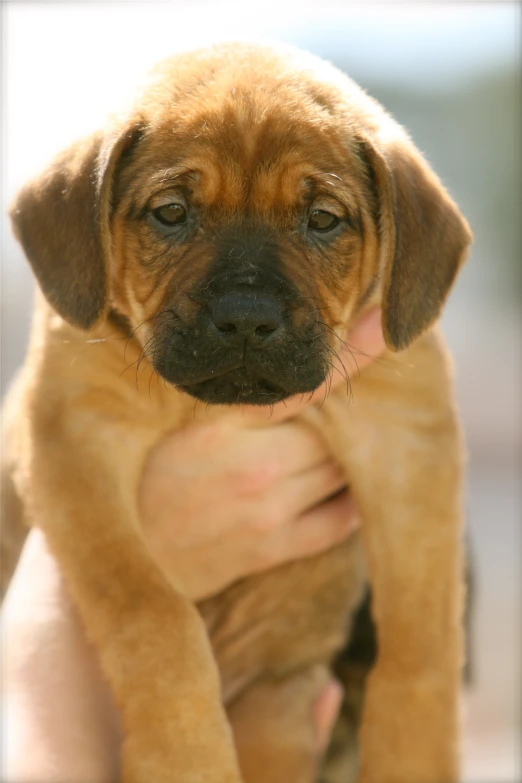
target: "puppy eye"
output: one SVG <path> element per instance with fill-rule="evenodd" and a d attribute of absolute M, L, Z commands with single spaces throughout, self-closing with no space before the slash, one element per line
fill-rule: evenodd
<path fill-rule="evenodd" d="M 338 217 L 326 211 L 320 210 L 315 210 L 311 212 L 308 223 L 308 228 L 314 231 L 325 232 L 332 230 L 338 225 L 340 221 Z"/>
<path fill-rule="evenodd" d="M 174 226 L 186 223 L 187 215 L 185 208 L 181 204 L 173 203 L 171 204 L 167 204 L 152 210 L 153 217 L 165 226 Z"/>

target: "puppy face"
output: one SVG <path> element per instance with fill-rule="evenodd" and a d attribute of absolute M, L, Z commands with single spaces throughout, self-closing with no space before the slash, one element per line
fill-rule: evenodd
<path fill-rule="evenodd" d="M 243 75 L 235 76 L 224 93 L 213 96 L 213 84 L 201 88 L 198 96 L 159 113 L 157 124 L 150 123 L 117 176 L 112 226 L 114 254 L 111 285 L 114 304 L 134 325 L 156 371 L 167 380 L 206 402 L 269 404 L 298 393 L 313 391 L 325 378 L 330 367 L 336 329 L 344 324 L 361 294 L 360 282 L 365 238 L 364 225 L 371 231 L 372 196 L 364 175 L 364 168 L 344 133 L 340 136 L 326 109 L 309 99 L 304 106 L 287 106 L 285 92 L 266 91 L 266 80 L 258 76 L 245 87 Z"/>
<path fill-rule="evenodd" d="M 109 305 L 125 316 L 157 374 L 197 398 L 213 403 L 271 404 L 296 394 L 315 390 L 329 373 L 333 353 L 339 345 L 336 334 L 372 296 L 383 296 L 385 336 L 393 349 L 403 347 L 434 321 L 471 237 L 457 209 L 401 131 L 374 102 L 335 70 L 315 59 L 260 47 L 231 45 L 170 60 L 159 69 L 122 126 L 65 155 L 47 178 L 25 189 L 13 211 L 15 227 L 43 288 L 56 310 L 85 329 L 100 321 Z M 68 232 L 63 213 L 55 209 L 60 192 L 83 225 L 83 234 Z M 62 246 L 49 249 L 53 219 L 61 222 L 58 233 Z M 56 267 L 65 256 L 66 264 L 59 277 Z M 73 270 L 83 290 L 70 278 Z"/>

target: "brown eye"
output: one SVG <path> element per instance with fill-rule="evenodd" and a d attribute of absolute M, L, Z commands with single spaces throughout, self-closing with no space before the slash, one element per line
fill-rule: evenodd
<path fill-rule="evenodd" d="M 340 222 L 339 218 L 332 214 L 322 210 L 315 210 L 311 212 L 308 223 L 308 228 L 314 231 L 325 232 L 329 231 L 335 228 Z"/>
<path fill-rule="evenodd" d="M 152 210 L 152 214 L 156 220 L 166 226 L 174 226 L 186 223 L 187 215 L 185 208 L 181 205 L 176 203 L 171 203 Z"/>

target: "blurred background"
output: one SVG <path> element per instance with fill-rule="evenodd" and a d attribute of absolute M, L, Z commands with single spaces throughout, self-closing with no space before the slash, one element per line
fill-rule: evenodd
<path fill-rule="evenodd" d="M 382 102 L 409 131 L 467 216 L 476 237 L 471 260 L 461 275 L 442 322 L 456 361 L 456 382 L 469 450 L 467 508 L 476 572 L 476 594 L 473 630 L 474 684 L 465 697 L 464 783 L 520 783 L 521 692 L 520 579 L 522 346 L 521 125 L 521 5 L 508 2 L 355 3 L 326 1 L 177 2 L 72 3 L 16 2 L 2 4 L 3 56 L 1 375 L 2 393 L 23 359 L 32 309 L 32 284 L 25 260 L 10 234 L 4 211 L 18 186 L 72 138 L 99 126 L 127 89 L 155 61 L 175 51 L 226 39 L 262 38 L 290 42 L 333 61 Z"/>

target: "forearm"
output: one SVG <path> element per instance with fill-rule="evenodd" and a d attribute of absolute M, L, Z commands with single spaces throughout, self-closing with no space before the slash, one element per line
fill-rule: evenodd
<path fill-rule="evenodd" d="M 110 701 L 94 656 L 85 638 L 74 608 L 69 600 L 54 560 L 47 550 L 42 534 L 32 530 L 2 610 L 3 710 L 3 766 L 1 779 L 6 783 L 111 783 L 118 778 L 118 733 L 116 713 Z"/>

